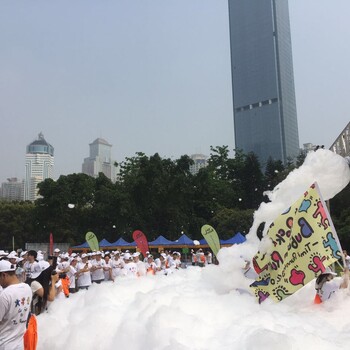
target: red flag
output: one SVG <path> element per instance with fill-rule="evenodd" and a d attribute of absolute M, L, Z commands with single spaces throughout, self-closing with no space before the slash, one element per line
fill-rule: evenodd
<path fill-rule="evenodd" d="M 146 252 L 149 250 L 148 243 L 147 239 L 143 232 L 139 230 L 137 230 L 133 232 L 133 238 L 137 245 L 137 246 L 143 255 L 144 256 L 146 256 Z"/>
<path fill-rule="evenodd" d="M 52 257 L 53 253 L 53 243 L 54 245 L 53 239 L 53 235 L 54 234 L 50 233 L 50 240 L 49 249 L 49 253 Z"/>

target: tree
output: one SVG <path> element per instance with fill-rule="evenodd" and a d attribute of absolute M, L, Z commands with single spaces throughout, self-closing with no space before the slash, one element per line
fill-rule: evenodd
<path fill-rule="evenodd" d="M 224 209 L 219 210 L 217 214 L 212 218 L 211 223 L 216 229 L 221 239 L 228 239 L 238 232 L 244 234 L 248 233 L 253 221 L 253 210 L 251 209 L 244 210 L 223 208 Z"/>

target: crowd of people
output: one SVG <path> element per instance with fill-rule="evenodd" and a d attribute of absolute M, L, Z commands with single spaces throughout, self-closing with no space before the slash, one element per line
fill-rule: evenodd
<path fill-rule="evenodd" d="M 181 254 L 176 251 L 163 251 L 155 257 L 147 251 L 144 258 L 139 252 L 122 251 L 95 251 L 87 253 L 65 253 L 56 248 L 51 256 L 45 257 L 44 252 L 31 250 L 22 252 L 18 255 L 15 251 L 8 253 L 0 250 L 0 349 L 23 349 L 23 334 L 28 334 L 28 321 L 48 309 L 49 305 L 59 298 L 66 298 L 82 289 L 87 290 L 94 283 L 99 284 L 109 280 L 113 282 L 119 278 L 130 277 L 135 278 L 150 275 L 168 275 L 186 266 L 181 260 Z M 346 266 L 341 280 L 334 280 L 335 273 L 328 268 L 317 278 L 315 286 L 316 292 L 315 303 L 321 303 L 330 298 L 337 290 L 348 287 L 349 277 L 349 266 Z M 190 256 L 192 265 L 202 267 L 213 262 L 212 254 L 209 250 L 205 252 L 201 249 L 195 251 L 191 249 Z M 247 275 L 252 271 L 249 260 L 243 270 L 245 277 L 255 279 L 258 275 Z M 350 266 L 350 258 L 344 250 L 344 261 Z"/>
<path fill-rule="evenodd" d="M 0 349 L 34 349 L 37 339 L 35 326 L 36 322 L 35 316 L 47 310 L 50 304 L 60 298 L 68 298 L 71 294 L 83 289 L 88 289 L 94 283 L 98 284 L 108 281 L 114 281 L 119 278 L 128 277 L 135 278 L 150 275 L 168 275 L 186 266 L 181 262 L 181 253 L 174 251 L 163 251 L 155 257 L 147 251 L 144 258 L 139 252 L 122 251 L 95 251 L 87 253 L 65 253 L 56 248 L 51 256 L 45 257 L 45 252 L 32 250 L 22 252 L 18 254 L 14 251 L 8 253 L 0 249 Z M 205 253 L 200 248 L 196 253 L 192 250 L 192 265 L 203 266 L 212 262 L 211 253 Z M 34 330 L 29 334 L 28 324 L 34 323 Z M 28 346 L 29 343 L 35 344 L 32 347 Z M 27 343 L 24 347 L 24 338 Z"/>
<path fill-rule="evenodd" d="M 99 284 L 106 281 L 114 281 L 118 278 L 125 277 L 137 277 L 149 275 L 168 275 L 181 268 L 186 266 L 181 260 L 181 253 L 176 251 L 171 252 L 167 250 L 161 252 L 155 256 L 148 251 L 143 258 L 140 252 L 120 251 L 98 251 L 78 253 L 65 253 L 56 248 L 51 256 L 45 257 L 45 252 L 31 250 L 22 252 L 18 255 L 15 251 L 8 253 L 0 250 L 0 259 L 9 262 L 14 268 L 14 273 L 19 282 L 26 283 L 32 290 L 31 312 L 37 315 L 43 312 L 55 299 L 69 297 L 70 293 L 75 293 L 82 289 L 87 289 L 94 283 Z M 192 248 L 191 253 L 192 264 L 201 267 L 212 263 L 212 253 L 209 251 L 205 252 L 200 248 L 195 252 Z M 2 287 L 0 285 L 0 294 Z"/>

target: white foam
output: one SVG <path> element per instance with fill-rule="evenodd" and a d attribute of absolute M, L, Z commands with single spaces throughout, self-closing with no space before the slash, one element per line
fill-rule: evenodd
<path fill-rule="evenodd" d="M 272 203 L 261 206 L 255 214 L 255 221 L 246 243 L 219 250 L 220 266 L 190 267 L 168 276 L 148 276 L 135 279 L 119 278 L 116 282 L 94 285 L 88 290 L 73 295 L 68 299 L 55 301 L 50 307 L 49 312 L 38 317 L 39 340 L 38 350 L 73 349 L 183 350 L 227 350 L 282 349 L 286 350 L 311 349 L 348 349 L 350 342 L 350 314 L 345 310 L 350 310 L 350 299 L 348 290 L 339 292 L 337 296 L 320 305 L 313 305 L 314 286 L 312 282 L 290 297 L 277 304 L 267 299 L 261 306 L 249 292 L 249 281 L 242 274 L 244 259 L 252 257 L 260 245 L 255 233 L 258 223 L 271 221 L 298 198 L 313 182 L 317 181 L 325 199 L 330 199 L 350 181 L 349 167 L 344 159 L 328 151 L 321 150 L 309 154 L 303 166 L 292 173 L 269 194 Z"/>

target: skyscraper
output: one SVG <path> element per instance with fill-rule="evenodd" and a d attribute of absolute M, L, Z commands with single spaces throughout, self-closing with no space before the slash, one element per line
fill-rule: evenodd
<path fill-rule="evenodd" d="M 206 167 L 208 164 L 208 160 L 207 162 L 208 157 L 202 154 L 193 154 L 189 157 L 194 161 L 193 165 L 190 165 L 190 173 L 194 175 L 198 173 L 200 169 Z"/>
<path fill-rule="evenodd" d="M 231 54 L 235 140 L 235 149 L 242 149 L 245 153 L 255 152 L 263 165 L 271 155 L 272 159 L 285 161 L 289 158 L 293 158 L 299 153 L 299 142 L 295 96 L 289 17 L 288 0 L 229 0 L 229 10 Z"/>
<path fill-rule="evenodd" d="M 33 201 L 38 198 L 38 190 L 37 185 L 45 179 L 53 177 L 54 155 L 54 150 L 53 146 L 48 143 L 45 139 L 43 134 L 39 132 L 38 139 L 34 141 L 27 146 L 26 155 L 25 173 L 24 190 L 24 200 L 28 200 Z"/>
<path fill-rule="evenodd" d="M 114 182 L 115 175 L 114 166 L 111 159 L 111 151 L 112 145 L 102 138 L 98 138 L 90 144 L 89 143 L 90 149 L 90 156 L 87 158 L 85 158 L 82 167 L 82 172 L 88 175 L 93 177 L 97 177 L 100 172 L 105 173 L 103 174 Z"/>
<path fill-rule="evenodd" d="M 1 184 L 0 197 L 6 200 L 13 201 L 19 201 L 23 199 L 23 182 L 18 180 L 18 179 L 14 177 L 12 178 L 8 178 L 6 183 L 5 181 Z"/>

